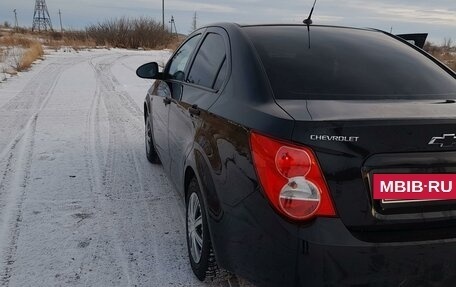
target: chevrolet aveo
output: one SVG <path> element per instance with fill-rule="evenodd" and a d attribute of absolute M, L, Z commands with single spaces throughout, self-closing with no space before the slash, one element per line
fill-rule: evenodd
<path fill-rule="evenodd" d="M 146 151 L 149 161 L 162 164 L 170 180 L 185 198 L 187 246 L 191 268 L 200 280 L 216 277 L 221 267 L 261 286 L 456 286 L 456 203 L 452 187 L 456 168 L 456 74 L 419 48 L 398 37 L 378 30 L 307 25 L 270 25 L 242 26 L 235 24 L 217 24 L 195 30 L 175 52 L 161 72 L 155 62 L 138 67 L 137 76 L 156 80 L 147 94 L 144 105 Z M 425 195 L 431 193 L 449 195 L 444 198 Z M 409 194 L 422 190 L 421 197 Z"/>

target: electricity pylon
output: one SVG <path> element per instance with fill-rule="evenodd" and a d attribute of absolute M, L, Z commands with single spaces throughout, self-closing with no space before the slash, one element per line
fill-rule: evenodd
<path fill-rule="evenodd" d="M 39 31 L 47 31 L 48 29 L 52 31 L 52 25 L 50 16 L 47 7 L 45 0 L 36 0 L 34 13 L 32 31 L 38 30 Z"/>

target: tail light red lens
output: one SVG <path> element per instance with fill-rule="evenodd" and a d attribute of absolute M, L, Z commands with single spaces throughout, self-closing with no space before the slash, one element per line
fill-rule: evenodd
<path fill-rule="evenodd" d="M 314 154 L 310 148 L 296 145 L 274 139 L 252 132 L 250 138 L 254 165 L 262 187 L 269 200 L 277 211 L 289 218 L 293 220 L 309 220 L 317 216 L 337 216 L 329 193 L 328 188 L 316 158 Z"/>

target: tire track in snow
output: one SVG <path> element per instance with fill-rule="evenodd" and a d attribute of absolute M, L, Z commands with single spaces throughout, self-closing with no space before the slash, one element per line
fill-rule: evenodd
<path fill-rule="evenodd" d="M 130 284 L 143 286 L 173 284 L 180 286 L 200 286 L 201 283 L 194 278 L 189 268 L 186 255 L 185 238 L 182 233 L 185 226 L 183 220 L 175 216 L 181 213 L 178 199 L 174 191 L 168 184 L 161 167 L 153 166 L 146 162 L 143 150 L 143 127 L 142 112 L 127 93 L 118 89 L 120 85 L 110 71 L 112 64 L 123 57 L 116 57 L 94 65 L 95 70 L 102 90 L 102 95 L 108 114 L 110 128 L 109 136 L 108 155 L 106 164 L 105 187 L 111 208 L 117 212 L 114 228 L 117 228 L 117 240 L 124 256 L 120 259 L 127 268 L 123 270 L 129 273 Z M 168 270 L 178 270 L 187 269 L 182 275 L 178 275 Z"/>
<path fill-rule="evenodd" d="M 107 165 L 107 170 L 116 171 L 116 160 L 122 153 L 134 173 L 130 178 L 136 185 L 136 192 L 131 189 L 109 189 L 112 193 L 109 198 L 124 201 L 128 199 L 132 209 L 138 208 L 137 217 L 147 216 L 147 223 L 153 227 L 152 234 L 139 234 L 145 239 L 152 237 L 148 244 L 153 250 L 149 251 L 157 257 L 151 266 L 147 264 L 143 266 L 130 266 L 129 272 L 137 275 L 132 277 L 134 283 L 142 286 L 172 284 L 180 286 L 248 286 L 248 284 L 234 276 L 227 281 L 210 283 L 212 284 L 202 283 L 195 279 L 188 264 L 185 236 L 185 220 L 183 199 L 176 192 L 173 188 L 169 186 L 161 168 L 150 164 L 145 158 L 143 144 L 143 112 L 129 94 L 121 89 L 122 85 L 112 74 L 111 69 L 114 63 L 124 57 L 120 57 L 99 64 L 94 67 L 97 72 L 97 76 L 103 84 L 105 91 L 105 104 L 109 114 L 111 129 L 109 150 L 108 154 L 113 156 L 111 165 Z M 151 271 L 152 266 L 155 273 L 151 281 L 135 281 L 140 273 Z M 187 270 L 186 275 L 180 277 L 168 271 L 176 265 Z M 120 138 L 139 138 L 140 145 L 127 144 L 119 145 Z M 163 232 L 166 238 L 172 229 L 179 234 L 170 235 L 174 238 L 168 243 L 156 233 Z M 146 200 L 141 199 L 146 199 L 164 202 L 151 207 L 157 210 L 152 211 Z M 128 244 L 124 244 L 125 252 L 130 255 L 134 254 Z M 134 260 L 141 261 L 148 261 L 146 257 L 138 256 Z M 173 261 L 172 257 L 177 257 L 178 263 L 174 262 L 174 266 L 170 265 Z M 134 232 L 141 230 L 141 226 L 136 226 Z M 155 184 L 153 180 L 161 182 L 161 185 Z M 115 182 L 116 174 L 110 179 Z M 153 219 L 152 215 L 160 215 Z M 153 172 L 150 167 L 154 168 Z"/>
<path fill-rule="evenodd" d="M 0 112 L 6 113 L 6 126 L 10 129 L 2 131 L 3 140 L 10 140 L 0 153 L 0 161 L 7 158 L 5 166 L 0 168 L 3 172 L 0 184 L 0 253 L 1 257 L 0 268 L 1 275 L 0 280 L 3 286 L 8 286 L 17 248 L 17 242 L 20 232 L 20 224 L 22 220 L 22 205 L 26 198 L 31 167 L 35 133 L 37 121 L 39 114 L 45 107 L 52 95 L 60 75 L 63 70 L 68 68 L 68 63 L 58 64 L 50 63 L 36 76 L 13 98 L 6 103 L 0 108 Z M 76 61 L 71 58 L 71 62 Z"/>
<path fill-rule="evenodd" d="M 70 58 L 58 63 L 51 63 L 46 66 L 34 77 L 28 83 L 16 96 L 11 99 L 0 108 L 3 118 L 2 129 L 2 138 L 3 142 L 10 140 L 0 153 L 0 163 L 4 163 L 0 168 L 2 175 L 0 179 L 0 277 L 1 286 L 8 286 L 14 264 L 16 260 L 17 243 L 20 233 L 20 226 L 22 221 L 23 205 L 31 188 L 29 185 L 32 162 L 33 149 L 35 142 L 35 133 L 39 115 L 44 109 L 53 95 L 62 73 L 77 63 L 82 62 L 86 59 L 76 58 Z"/>
<path fill-rule="evenodd" d="M 128 109 L 129 113 L 120 110 L 121 106 L 126 107 L 119 102 L 119 95 L 116 90 L 108 71 L 114 61 L 124 57 L 123 56 L 94 65 L 99 83 L 100 94 L 103 98 L 105 106 L 108 111 L 108 115 L 110 128 L 107 158 L 104 171 L 108 171 L 103 176 L 103 184 L 105 188 L 110 210 L 117 210 L 119 219 L 127 220 L 133 216 L 135 219 L 139 217 L 139 213 L 133 214 L 129 213 L 136 210 L 135 205 L 140 205 L 141 199 L 131 198 L 125 198 L 131 207 L 130 209 L 118 208 L 116 206 L 124 195 L 123 191 L 131 191 L 132 189 L 141 190 L 141 180 L 139 177 L 135 160 L 128 145 L 123 139 L 130 137 L 126 134 L 125 124 L 132 120 L 132 109 Z M 129 279 L 127 283 L 131 286 L 136 285 L 148 285 L 141 283 L 151 269 L 140 271 L 134 263 L 138 261 L 135 257 L 135 251 L 139 253 L 143 252 L 142 250 L 132 250 L 129 246 L 129 240 L 138 238 L 125 238 L 125 234 L 121 234 L 123 230 L 119 228 L 123 225 L 121 221 L 114 225 L 114 229 L 118 229 L 115 240 L 117 244 L 117 251 L 122 253 L 119 259 L 124 267 L 125 276 Z M 131 175 L 130 179 L 125 180 L 119 180 L 123 172 L 128 172 L 129 170 L 134 171 Z M 144 242 L 145 236 L 141 236 Z M 121 182 L 127 183 L 125 186 Z M 143 207 L 138 208 L 143 211 Z M 136 110 L 136 119 L 138 114 Z"/>
<path fill-rule="evenodd" d="M 8 286 L 11 275 L 12 266 L 15 262 L 15 257 L 17 249 L 17 242 L 20 232 L 20 225 L 22 221 L 22 207 L 27 195 L 28 183 L 30 179 L 30 173 L 32 162 L 32 158 L 34 143 L 34 137 L 38 115 L 36 115 L 24 134 L 23 140 L 18 143 L 8 160 L 9 170 L 15 170 L 11 173 L 5 173 L 0 186 L 0 195 L 7 189 L 11 190 L 8 196 L 7 204 L 3 206 L 2 219 L 2 223 L 0 229 L 0 252 L 3 262 L 0 262 L 1 272 L 0 282 L 2 286 Z"/>
<path fill-rule="evenodd" d="M 107 131 L 102 131 L 100 125 L 100 106 L 104 105 L 103 88 L 99 80 L 98 73 L 92 59 L 88 62 L 94 70 L 97 78 L 96 89 L 86 123 L 86 163 L 90 173 L 91 191 L 95 195 L 96 201 L 95 205 L 98 205 L 101 213 L 99 218 L 111 218 L 110 209 L 108 206 L 106 195 L 109 190 L 110 173 L 112 162 L 109 149 L 110 143 L 107 151 L 103 151 L 103 143 L 100 134 Z M 93 272 L 94 276 L 100 273 L 100 265 L 96 263 L 101 260 L 109 260 L 112 265 L 108 267 L 113 269 L 115 274 L 112 274 L 113 285 L 131 286 L 131 281 L 129 277 L 128 267 L 125 263 L 127 260 L 119 245 L 114 225 L 109 219 L 109 222 L 104 222 L 108 228 L 98 226 L 97 228 L 101 229 L 93 245 L 94 249 L 88 264 L 91 267 L 99 272 Z M 90 281 L 97 281 L 97 278 L 86 278 L 86 285 L 91 285 Z M 106 157 L 102 156 L 106 152 Z M 110 132 L 111 126 L 107 132 Z"/>
<path fill-rule="evenodd" d="M 2 125 L 9 128 L 6 130 L 2 130 L 2 142 L 10 140 L 3 147 L 0 141 L 0 160 L 4 159 L 8 154 L 13 146 L 20 140 L 24 133 L 26 124 L 37 115 L 46 105 L 54 89 L 60 78 L 61 73 L 75 64 L 83 60 L 76 58 L 67 60 L 61 63 L 50 63 L 45 67 L 34 77 L 28 83 L 16 96 L 11 99 L 0 108 L 1 116 L 4 124 Z"/>
<path fill-rule="evenodd" d="M 7 129 L 3 128 L 0 146 L 0 170 L 3 174 L 0 184 L 0 218 L 4 218 L 3 212 L 8 209 L 2 207 L 9 203 L 5 199 L 12 190 L 6 190 L 1 188 L 9 174 L 16 172 L 11 167 L 12 156 L 16 148 L 31 125 L 36 122 L 38 115 L 46 106 L 53 93 L 62 72 L 73 64 L 82 59 L 72 59 L 61 64 L 57 64 L 53 63 L 49 64 L 37 75 L 13 98 L 6 103 L 0 108 L 0 112 L 3 123 L 1 127 L 7 127 Z M 2 145 L 5 141 L 7 142 L 2 149 Z M 1 162 L 7 162 L 3 166 Z M 9 160 L 4 161 L 5 157 Z"/>

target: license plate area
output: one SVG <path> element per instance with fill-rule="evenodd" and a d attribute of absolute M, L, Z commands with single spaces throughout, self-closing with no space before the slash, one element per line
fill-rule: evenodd
<path fill-rule="evenodd" d="M 456 151 L 448 152 L 435 152 L 401 153 L 377 154 L 370 157 L 365 161 L 362 167 L 362 174 L 371 204 L 371 215 L 375 218 L 384 221 L 418 220 L 416 221 L 456 218 L 456 200 L 399 200 L 391 201 L 374 199 L 373 194 L 373 178 L 374 174 L 456 174 Z"/>
<path fill-rule="evenodd" d="M 440 168 L 437 170 L 427 167 L 425 168 L 377 168 L 370 169 L 366 174 L 367 183 L 369 187 L 374 216 L 381 218 L 382 215 L 386 216 L 391 215 L 408 214 L 412 215 L 413 214 L 421 218 L 425 214 L 433 214 L 438 217 L 441 212 L 441 217 L 445 217 L 444 212 L 456 210 L 456 200 L 452 199 L 430 199 L 432 198 L 414 199 L 386 198 L 382 199 L 374 199 L 374 175 L 379 174 L 400 174 L 398 175 L 423 174 L 429 175 L 438 174 L 442 174 L 442 171 L 447 172 L 450 170 L 444 170 Z M 456 169 L 451 169 L 452 174 L 456 175 Z M 456 188 L 456 181 L 453 186 Z"/>
<path fill-rule="evenodd" d="M 456 174 L 416 174 L 378 173 L 374 173 L 372 185 L 373 191 L 373 196 L 374 200 L 380 200 L 385 204 L 392 204 L 400 202 L 412 202 L 429 201 L 456 200 Z"/>
<path fill-rule="evenodd" d="M 424 199 L 420 200 L 408 199 L 410 200 L 404 199 L 383 199 L 382 198 L 381 203 L 385 205 L 397 204 L 395 205 L 402 204 L 413 204 L 429 202 L 436 202 L 443 201 L 440 199 Z"/>

